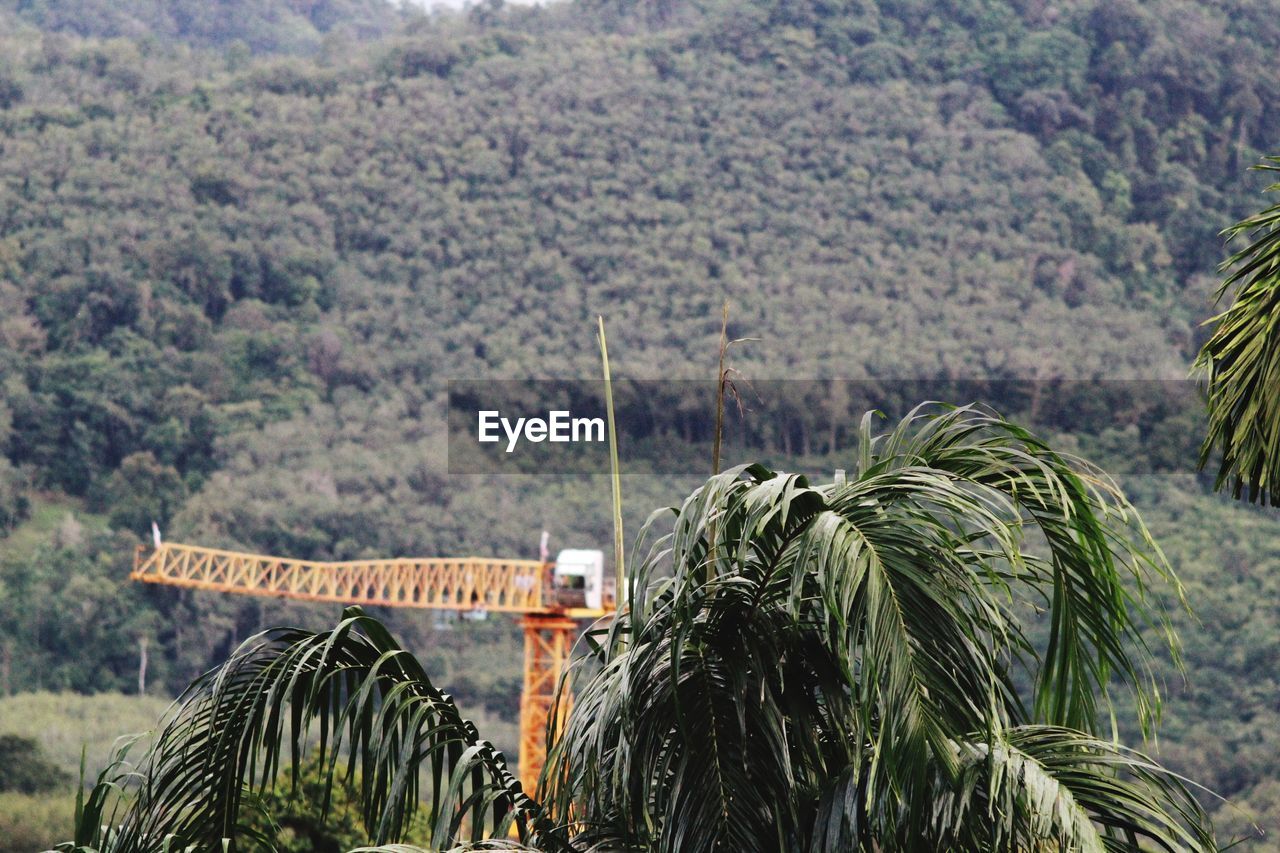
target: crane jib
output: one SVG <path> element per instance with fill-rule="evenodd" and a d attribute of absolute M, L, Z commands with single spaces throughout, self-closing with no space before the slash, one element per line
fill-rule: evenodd
<path fill-rule="evenodd" d="M 569 551 L 563 578 L 554 564 L 538 560 L 467 558 L 408 558 L 350 561 L 309 561 L 158 541 L 155 548 L 137 547 L 131 578 L 138 581 L 216 592 L 287 598 L 306 601 L 460 611 L 521 614 L 525 640 L 525 661 L 520 713 L 519 774 L 526 791 L 534 792 L 545 759 L 547 722 L 550 713 L 567 714 L 570 706 L 563 698 L 557 706 L 555 692 L 581 626 L 579 621 L 606 617 L 614 611 L 612 590 L 595 591 L 600 578 L 587 578 L 586 588 L 566 588 L 560 581 L 582 580 L 584 574 L 599 575 L 602 568 L 597 558 L 593 566 L 589 556 L 599 552 Z"/>

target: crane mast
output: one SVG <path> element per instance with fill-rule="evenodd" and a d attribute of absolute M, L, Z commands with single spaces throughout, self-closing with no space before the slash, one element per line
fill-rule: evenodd
<path fill-rule="evenodd" d="M 301 560 L 157 541 L 154 548 L 137 547 L 131 579 L 191 589 L 319 602 L 475 612 L 519 613 L 524 634 L 524 670 L 520 712 L 519 772 L 526 790 L 534 792 L 545 760 L 547 722 L 555 702 L 555 691 L 583 620 L 594 620 L 614 612 L 614 602 L 603 588 L 602 562 L 588 558 L 600 552 L 566 551 L 564 565 L 538 560 L 496 559 L 478 557 L 419 559 L 408 558 L 331 562 Z M 567 587 L 566 581 L 577 581 L 581 588 Z"/>

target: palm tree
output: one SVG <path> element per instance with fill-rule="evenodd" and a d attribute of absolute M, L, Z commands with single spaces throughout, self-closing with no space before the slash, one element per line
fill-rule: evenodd
<path fill-rule="evenodd" d="M 1209 430 L 1200 455 L 1202 467 L 1217 450 L 1221 455 L 1215 488 L 1230 485 L 1234 497 L 1276 506 L 1280 501 L 1280 203 L 1223 231 L 1228 239 L 1247 234 L 1253 240 L 1222 265 L 1226 276 L 1216 295 L 1219 301 L 1228 290 L 1236 288 L 1232 306 L 1209 321 L 1215 324 L 1214 332 L 1200 352 L 1195 366 L 1208 380 Z M 1280 157 L 1270 157 L 1254 168 L 1268 172 L 1280 172 Z M 1279 182 L 1266 188 L 1270 192 L 1280 190 Z"/>
<path fill-rule="evenodd" d="M 1209 821 L 1184 781 L 1096 730 L 1115 688 L 1134 691 L 1144 732 L 1154 726 L 1160 709 L 1144 640 L 1154 626 L 1162 643 L 1176 644 L 1147 584 L 1178 584 L 1130 504 L 1105 474 L 983 409 L 919 408 L 882 436 L 867 415 L 851 473 L 823 486 L 757 465 L 725 470 L 646 526 L 647 555 L 629 578 L 629 610 L 586 636 L 588 649 L 567 680 L 577 686 L 575 702 L 551 750 L 537 801 L 522 791 L 503 761 L 377 622 L 352 609 L 330 633 L 275 630 L 249 641 L 226 664 L 197 681 L 172 711 L 127 798 L 115 797 L 106 777 L 91 791 L 77 843 L 84 849 L 129 853 L 156 850 L 165 840 L 208 850 L 237 837 L 237 814 L 313 741 L 334 774 L 341 754 L 358 773 L 369 832 L 381 844 L 396 842 L 416 808 L 428 808 L 437 849 L 518 835 L 522 849 L 700 851 L 1062 851 L 1216 851 Z"/>

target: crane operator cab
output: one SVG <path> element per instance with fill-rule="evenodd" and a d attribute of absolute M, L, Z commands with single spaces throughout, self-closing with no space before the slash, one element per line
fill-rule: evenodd
<path fill-rule="evenodd" d="M 586 608 L 598 610 L 603 608 L 605 599 L 604 578 L 604 556 L 601 550 L 566 549 L 559 552 L 554 565 L 552 583 L 552 594 L 557 605 L 569 608 Z"/>

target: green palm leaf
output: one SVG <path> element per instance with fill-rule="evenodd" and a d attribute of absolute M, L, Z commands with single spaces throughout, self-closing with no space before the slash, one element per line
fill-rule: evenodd
<path fill-rule="evenodd" d="M 358 774 L 363 816 L 372 838 L 380 843 L 398 840 L 419 807 L 425 777 L 437 848 L 449 847 L 461 840 L 506 835 L 514 824 L 523 838 L 530 834 L 533 805 L 507 770 L 504 759 L 461 715 L 450 697 L 436 689 L 416 661 L 393 640 L 380 623 L 352 607 L 331 632 L 313 633 L 297 629 L 276 629 L 247 640 L 226 664 L 198 679 L 178 700 L 137 772 L 140 782 L 115 815 L 100 809 L 78 846 L 116 853 L 151 853 L 166 844 L 173 848 L 220 849 L 225 838 L 233 850 L 244 833 L 237 821 L 246 798 L 273 785 L 286 759 L 296 782 L 303 754 L 312 747 L 326 770 L 325 806 L 343 754 L 348 755 L 348 777 Z M 120 787 L 126 776 L 97 785 L 93 801 L 102 800 L 109 786 Z"/>
<path fill-rule="evenodd" d="M 1209 429 L 1200 455 L 1203 467 L 1216 451 L 1221 455 L 1215 487 L 1230 485 L 1234 497 L 1274 505 L 1280 502 L 1280 203 L 1226 229 L 1223 233 L 1228 239 L 1247 234 L 1252 241 L 1223 264 L 1223 273 L 1228 273 L 1217 293 L 1219 301 L 1229 289 L 1236 288 L 1231 307 L 1210 320 L 1215 330 L 1200 352 L 1194 366 L 1208 381 Z M 1269 172 L 1280 172 L 1280 157 L 1270 157 L 1254 168 Z M 1279 182 L 1266 188 L 1269 193 L 1280 190 Z"/>
<path fill-rule="evenodd" d="M 1150 763 L 1102 748 L 1094 737 L 1100 699 L 1117 677 L 1134 691 L 1148 723 L 1159 711 L 1139 628 L 1164 621 L 1143 599 L 1150 579 L 1176 581 L 1127 500 L 1099 470 L 1054 452 L 1032 435 L 981 409 L 920 409 L 880 437 L 865 418 L 857 470 L 842 483 L 813 487 L 802 477 L 752 465 L 715 476 L 676 509 L 672 532 L 653 541 L 633 580 L 632 608 L 597 646 L 598 671 L 582 680 L 573 710 L 547 764 L 548 814 L 555 823 L 581 825 L 584 840 L 643 850 L 1046 849 L 1054 841 L 1128 851 L 1174 838 L 1188 850 L 1215 850 L 1204 814 L 1178 783 Z M 1044 608 L 1051 635 L 1043 651 L 1027 639 L 1023 622 L 1028 602 Z M 1017 694 L 1010 672 L 1019 665 L 1035 674 L 1029 705 Z M 975 742 L 987 748 L 987 761 L 977 763 Z M 982 831 L 983 846 L 966 847 Z"/>
<path fill-rule="evenodd" d="M 995 851 L 1066 850 L 1096 853 L 1142 849 L 1174 851 L 1216 849 L 1200 808 L 1187 785 L 1142 754 L 1069 729 L 1030 725 L 1007 730 L 988 740 L 957 741 L 955 748 L 965 767 L 962 785 L 941 785 L 935 804 L 938 825 L 956 827 L 949 841 L 951 848 Z"/>

